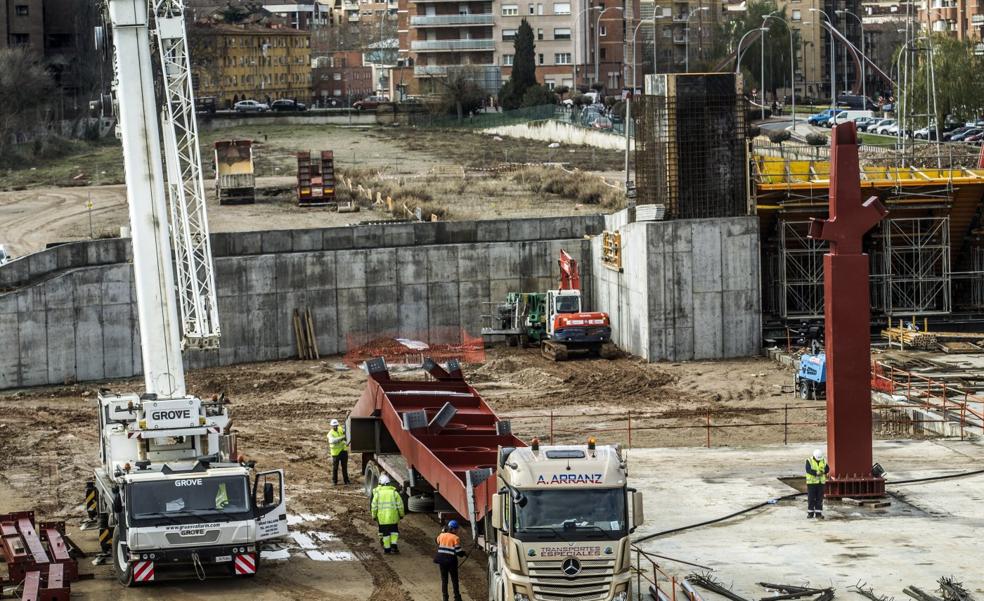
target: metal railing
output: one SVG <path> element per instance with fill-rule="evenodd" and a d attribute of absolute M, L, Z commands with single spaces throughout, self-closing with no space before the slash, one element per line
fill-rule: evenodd
<path fill-rule="evenodd" d="M 468 15 L 455 15 L 411 16 L 411 25 L 420 26 L 447 26 L 470 25 L 485 25 L 489 26 L 493 25 L 493 14 L 470 14 Z"/>
<path fill-rule="evenodd" d="M 445 51 L 468 50 L 494 50 L 495 45 L 495 41 L 491 39 L 461 39 L 457 40 L 411 41 L 411 49 L 415 51 Z"/>

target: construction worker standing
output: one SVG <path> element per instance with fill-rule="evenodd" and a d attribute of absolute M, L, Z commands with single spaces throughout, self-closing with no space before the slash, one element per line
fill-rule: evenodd
<path fill-rule="evenodd" d="M 379 485 L 373 490 L 370 508 L 372 517 L 378 524 L 378 529 L 382 546 L 385 554 L 399 553 L 398 544 L 398 523 L 405 513 L 403 498 L 392 484 L 388 475 L 384 474 L 379 477 Z"/>
<path fill-rule="evenodd" d="M 332 460 L 332 478 L 334 486 L 338 484 L 338 471 L 340 465 L 342 471 L 344 484 L 350 484 L 347 465 L 348 461 L 348 448 L 345 430 L 340 424 L 337 419 L 332 419 L 330 423 L 331 427 L 327 436 Z"/>
<path fill-rule="evenodd" d="M 454 601 L 462 601 L 459 588 L 459 568 L 458 557 L 464 556 L 459 537 L 457 535 L 458 524 L 456 520 L 451 520 L 438 536 L 437 541 L 438 548 L 434 560 L 440 568 L 443 601 L 449 601 L 448 588 L 449 578 L 452 584 L 454 595 Z"/>
<path fill-rule="evenodd" d="M 807 459 L 805 468 L 806 472 L 806 477 L 808 501 L 808 518 L 812 518 L 825 519 L 822 512 L 823 508 L 824 489 L 829 468 L 822 451 L 819 449 L 815 449 L 811 457 Z"/>

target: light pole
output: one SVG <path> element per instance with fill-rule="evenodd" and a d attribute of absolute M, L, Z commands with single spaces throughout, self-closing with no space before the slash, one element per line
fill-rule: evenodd
<path fill-rule="evenodd" d="M 790 47 L 790 84 L 791 88 L 792 106 L 791 110 L 792 114 L 792 128 L 795 133 L 796 121 L 796 108 L 795 85 L 795 57 L 793 45 L 793 34 L 788 22 L 784 19 L 770 14 L 765 18 L 771 18 L 782 22 L 786 27 L 789 35 Z"/>
<path fill-rule="evenodd" d="M 595 67 L 594 80 L 596 84 L 599 80 L 600 64 L 600 21 L 605 12 L 612 10 L 624 11 L 623 7 L 611 6 L 613 7 L 604 8 L 598 15 L 596 20 L 595 39 L 595 50 L 594 57 Z"/>
<path fill-rule="evenodd" d="M 821 9 L 811 7 L 809 12 L 818 12 L 826 18 L 829 29 L 830 41 L 830 61 L 831 73 L 830 82 L 831 104 L 831 109 L 836 109 L 836 68 L 835 51 L 833 31 L 834 27 L 827 13 Z"/>
<path fill-rule="evenodd" d="M 861 35 L 861 51 L 862 57 L 861 64 L 862 74 L 861 72 L 862 82 L 863 109 L 868 110 L 868 98 L 866 92 L 866 61 L 865 38 L 863 25 L 863 21 L 859 16 L 852 12 L 847 10 L 842 9 L 840 10 L 836 10 L 835 13 L 849 15 L 855 18 L 859 24 Z"/>
<path fill-rule="evenodd" d="M 577 93 L 577 45 L 576 36 L 578 27 L 580 23 L 581 17 L 585 12 L 592 10 L 601 10 L 601 7 L 597 6 L 591 7 L 590 6 L 578 11 L 572 24 L 572 52 L 573 76 L 572 89 Z"/>
<path fill-rule="evenodd" d="M 626 98 L 625 129 L 625 155 L 624 159 L 625 181 L 626 192 L 628 193 L 630 182 L 630 143 L 631 105 L 637 88 L 636 86 L 637 54 L 636 56 L 637 40 L 637 35 L 641 26 L 646 23 L 653 24 L 654 38 L 655 43 L 655 37 L 656 21 L 659 17 L 654 13 L 653 19 L 649 20 L 641 20 L 634 29 L 632 37 L 632 83 L 629 94 Z"/>
<path fill-rule="evenodd" d="M 692 10 L 688 15 L 685 24 L 685 72 L 689 74 L 689 22 L 692 17 L 699 12 L 709 10 L 709 7 L 703 6 Z"/>
<path fill-rule="evenodd" d="M 742 50 L 741 48 L 744 41 L 749 35 L 756 31 L 763 32 L 767 31 L 767 28 L 753 28 L 744 34 L 740 39 L 737 46 L 736 51 L 736 56 L 735 73 L 736 75 L 740 73 L 740 66 L 742 54 Z"/>

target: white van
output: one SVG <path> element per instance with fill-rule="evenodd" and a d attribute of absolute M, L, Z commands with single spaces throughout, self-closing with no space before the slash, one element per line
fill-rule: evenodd
<path fill-rule="evenodd" d="M 825 123 L 828 128 L 838 124 L 850 121 L 853 121 L 858 118 L 869 118 L 873 116 L 873 112 L 869 110 L 851 110 L 845 109 L 840 111 Z"/>
<path fill-rule="evenodd" d="M 12 260 L 11 256 L 6 250 L 4 246 L 0 243 L 0 266 Z"/>

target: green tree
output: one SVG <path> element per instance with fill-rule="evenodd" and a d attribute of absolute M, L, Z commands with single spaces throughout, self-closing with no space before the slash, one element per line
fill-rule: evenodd
<path fill-rule="evenodd" d="M 779 23 L 777 19 L 770 18 L 764 23 L 768 30 L 754 44 L 749 44 L 747 39 L 742 51 L 742 71 L 746 77 L 746 91 L 754 87 L 770 91 L 774 97 L 779 87 L 790 87 L 790 43 L 786 25 Z M 763 17 L 770 14 L 789 23 L 785 8 L 778 9 L 774 0 L 753 0 L 748 3 L 744 18 L 738 21 L 732 32 L 732 42 L 733 48 L 747 32 L 763 26 Z M 800 46 L 799 36 L 793 31 L 793 49 L 794 55 Z M 764 42 L 765 63 L 764 82 L 762 75 L 761 54 Z"/>
<path fill-rule="evenodd" d="M 523 96 L 522 106 L 527 107 L 547 105 L 557 103 L 557 95 L 551 90 L 545 86 L 538 84 L 528 87 Z"/>
<path fill-rule="evenodd" d="M 440 99 L 436 106 L 436 110 L 443 114 L 455 114 L 460 122 L 466 114 L 479 109 L 485 97 L 485 91 L 476 83 L 482 76 L 481 72 L 469 67 L 449 68 L 447 77 L 443 80 L 437 79 L 441 88 Z"/>
<path fill-rule="evenodd" d="M 932 106 L 927 107 L 927 86 L 930 72 L 928 59 L 930 46 L 932 48 L 933 66 L 936 91 L 936 115 L 937 123 L 943 124 L 946 116 L 951 115 L 962 120 L 973 118 L 984 112 L 984 57 L 974 53 L 975 41 L 955 39 L 943 34 L 934 34 L 928 42 L 924 41 L 917 46 L 919 51 L 910 54 L 909 59 L 918 61 L 913 84 L 905 97 L 910 106 L 907 112 L 925 114 L 932 112 Z M 895 90 L 896 99 L 902 99 L 902 90 Z"/>
<path fill-rule="evenodd" d="M 523 105 L 524 96 L 528 88 L 537 85 L 535 59 L 535 45 L 532 28 L 524 18 L 517 31 L 514 41 L 514 59 L 510 78 L 503 86 L 499 93 L 500 103 L 505 110 L 513 110 Z"/>

